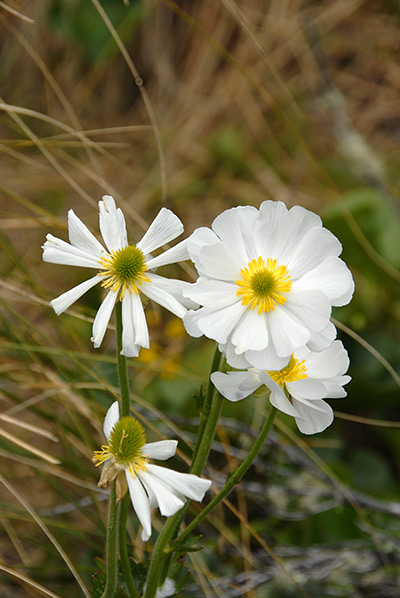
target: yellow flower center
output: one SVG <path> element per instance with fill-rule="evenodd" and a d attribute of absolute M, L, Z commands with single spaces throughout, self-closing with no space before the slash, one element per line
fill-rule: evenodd
<path fill-rule="evenodd" d="M 295 358 L 293 353 L 288 363 L 283 369 L 276 371 L 266 371 L 274 381 L 282 387 L 285 383 L 292 382 L 307 378 L 307 369 L 305 365 L 305 360 L 300 361 Z"/>
<path fill-rule="evenodd" d="M 110 435 L 108 445 L 102 445 L 101 450 L 94 452 L 93 461 L 97 466 L 111 459 L 115 467 L 115 474 L 121 469 L 128 469 L 134 478 L 138 471 L 146 471 L 148 461 L 148 457 L 142 453 L 143 447 L 146 441 L 144 429 L 136 419 L 130 416 L 126 416 L 119 419 L 113 428 Z"/>
<path fill-rule="evenodd" d="M 242 296 L 242 305 L 250 305 L 250 309 L 257 307 L 259 313 L 273 310 L 277 304 L 282 305 L 287 300 L 283 293 L 287 293 L 291 290 L 292 282 L 288 270 L 284 265 L 277 266 L 277 259 L 268 258 L 265 263 L 261 256 L 249 263 L 247 267 L 240 270 L 242 280 L 235 281 L 239 288 L 237 295 Z"/>
<path fill-rule="evenodd" d="M 147 269 L 147 264 L 143 252 L 135 246 L 128 246 L 116 251 L 113 251 L 106 256 L 102 257 L 99 261 L 104 270 L 100 271 L 98 275 L 104 277 L 102 286 L 120 294 L 120 299 L 122 299 L 127 288 L 130 293 L 138 293 L 138 289 L 143 281 L 150 282 L 149 277 L 144 273 Z"/>

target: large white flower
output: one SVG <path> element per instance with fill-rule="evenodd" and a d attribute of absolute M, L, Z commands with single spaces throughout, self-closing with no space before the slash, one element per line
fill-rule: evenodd
<path fill-rule="evenodd" d="M 248 206 L 233 208 L 222 213 L 213 222 L 212 229 L 204 228 L 197 229 L 188 241 L 189 254 L 200 275 L 198 281 L 184 291 L 185 295 L 202 306 L 196 311 L 190 311 L 184 318 L 186 329 L 193 336 L 205 335 L 223 344 L 232 343 L 237 354 L 243 354 L 251 363 L 255 354 L 264 362 L 268 359 L 289 357 L 297 349 L 307 344 L 321 349 L 325 335 L 332 339 L 332 326 L 329 322 L 332 307 L 346 304 L 350 301 L 354 288 L 352 276 L 345 264 L 339 257 L 342 247 L 337 238 L 325 228 L 317 215 L 299 206 L 288 209 L 282 202 L 264 201 L 258 209 Z"/>
<path fill-rule="evenodd" d="M 114 402 L 107 412 L 104 422 L 103 428 L 108 444 L 102 446 L 100 451 L 95 451 L 93 459 L 96 465 L 104 464 L 99 483 L 99 487 L 105 487 L 116 478 L 117 500 L 121 500 L 128 488 L 133 507 L 143 528 L 141 536 L 145 542 L 151 537 L 151 507 L 158 507 L 162 515 L 171 516 L 183 507 L 187 498 L 200 502 L 211 485 L 211 481 L 203 479 L 195 475 L 178 472 L 170 469 L 149 463 L 149 459 L 165 460 L 175 455 L 177 444 L 176 440 L 167 440 L 150 443 L 146 443 L 144 428 L 135 418 L 128 416 L 119 418 L 119 409 L 118 402 Z"/>
<path fill-rule="evenodd" d="M 188 259 L 187 244 L 185 240 L 156 257 L 152 257 L 151 252 L 174 239 L 183 232 L 183 226 L 179 218 L 166 208 L 162 208 L 140 241 L 135 245 L 128 245 L 125 220 L 122 211 L 116 208 L 114 199 L 106 194 L 99 203 L 99 218 L 100 230 L 107 249 L 98 241 L 71 209 L 68 213 L 68 229 L 70 244 L 49 234 L 43 246 L 43 260 L 52 263 L 93 268 L 99 271 L 95 276 L 83 282 L 50 302 L 56 313 L 61 314 L 86 292 L 100 282 L 107 292 L 94 320 L 92 341 L 97 349 L 103 340 L 116 300 L 122 300 L 122 321 L 123 325 L 122 346 L 122 354 L 129 357 L 138 355 L 140 347 L 149 347 L 149 334 L 140 293 L 163 306 L 176 315 L 182 318 L 186 313 L 187 299 L 183 299 L 182 290 L 188 283 L 181 281 L 164 278 L 150 271 L 160 266 Z"/>
<path fill-rule="evenodd" d="M 223 396 L 232 401 L 238 401 L 248 396 L 264 385 L 271 391 L 269 399 L 272 405 L 281 411 L 294 417 L 300 431 L 306 434 L 312 434 L 323 431 L 333 422 L 333 412 L 331 408 L 323 399 L 345 397 L 347 393 L 342 387 L 352 379 L 348 375 L 344 375 L 348 368 L 349 361 L 347 352 L 340 341 L 334 341 L 328 348 L 318 352 L 314 352 L 304 347 L 296 351 L 282 369 L 265 371 L 254 368 L 250 368 L 244 371 L 231 371 L 226 374 L 215 372 L 211 375 L 212 382 Z"/>

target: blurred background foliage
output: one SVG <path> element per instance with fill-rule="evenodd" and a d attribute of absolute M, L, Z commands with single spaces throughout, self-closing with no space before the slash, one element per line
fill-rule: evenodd
<path fill-rule="evenodd" d="M 109 331 L 100 351 L 92 350 L 89 330 L 100 299 L 100 289 L 93 289 L 59 319 L 47 302 L 84 279 L 83 271 L 41 263 L 41 247 L 47 231 L 66 239 L 66 213 L 71 207 L 92 230 L 97 231 L 97 202 L 105 192 L 114 195 L 125 214 L 132 243 L 164 204 L 184 221 L 186 236 L 199 226 L 208 226 L 223 209 L 273 199 L 315 210 L 343 243 L 343 256 L 353 273 L 357 289 L 352 304 L 333 313 L 351 361 L 348 398 L 331 402 L 337 411 L 334 425 L 317 437 L 301 437 L 290 418 L 280 415 L 277 426 L 246 478 L 201 529 L 205 548 L 186 560 L 192 574 L 183 595 L 263 598 L 305 596 L 398 597 L 400 562 L 400 511 L 399 488 L 400 439 L 399 362 L 400 173 L 399 64 L 400 4 L 390 0 L 217 0 L 101 0 L 7 0 L 0 4 L 0 246 L 1 381 L 0 386 L 0 596 L 81 596 L 95 571 L 100 571 L 105 533 L 106 495 L 96 488 L 98 476 L 90 455 L 102 442 L 101 424 L 106 409 L 118 395 L 113 332 Z M 206 382 L 213 352 L 211 341 L 186 338 L 182 323 L 150 304 L 146 311 L 151 329 L 151 348 L 129 363 L 134 401 L 150 438 L 179 437 L 180 454 L 174 465 L 186 471 L 199 417 L 193 397 Z M 256 435 L 265 406 L 260 399 L 226 405 L 206 473 L 218 489 Z M 133 515 L 129 527 L 132 557 L 147 562 L 148 550 L 137 534 L 137 521 Z M 167 275 L 194 280 L 194 270 L 189 264 L 164 269 Z M 161 516 L 153 524 L 160 530 Z"/>

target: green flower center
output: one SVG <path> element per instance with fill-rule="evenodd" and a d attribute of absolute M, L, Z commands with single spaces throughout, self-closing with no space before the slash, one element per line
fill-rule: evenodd
<path fill-rule="evenodd" d="M 104 277 L 102 286 L 115 292 L 119 292 L 121 300 L 127 288 L 132 293 L 138 293 L 138 289 L 143 281 L 150 282 L 149 278 L 145 273 L 147 269 L 147 264 L 143 253 L 137 246 L 128 246 L 102 257 L 99 261 L 103 269 L 98 275 Z"/>
<path fill-rule="evenodd" d="M 129 281 L 134 280 L 146 270 L 146 263 L 143 252 L 138 248 L 134 246 L 128 246 L 114 253 L 112 267 L 115 274 L 120 280 Z"/>
<path fill-rule="evenodd" d="M 109 440 L 109 451 L 115 458 L 116 464 L 125 465 L 136 461 L 138 457 L 142 457 L 142 450 L 146 440 L 144 429 L 140 423 L 134 418 L 126 415 L 118 420 L 111 432 Z"/>
<path fill-rule="evenodd" d="M 275 286 L 275 277 L 271 272 L 267 271 L 260 271 L 253 274 L 250 282 L 250 286 L 253 291 L 255 295 L 261 298 L 267 296 L 274 290 Z"/>

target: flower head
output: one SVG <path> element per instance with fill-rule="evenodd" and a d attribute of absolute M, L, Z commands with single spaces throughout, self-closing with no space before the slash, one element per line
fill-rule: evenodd
<path fill-rule="evenodd" d="M 133 417 L 127 416 L 119 418 L 119 409 L 118 402 L 114 402 L 107 412 L 104 422 L 103 428 L 107 443 L 94 453 L 93 460 L 96 465 L 104 465 L 98 486 L 105 487 L 112 481 L 116 479 L 117 500 L 121 500 L 129 488 L 130 495 L 133 507 L 143 528 L 142 539 L 147 542 L 151 535 L 151 507 L 158 506 L 162 515 L 171 516 L 183 507 L 187 498 L 200 502 L 211 485 L 211 481 L 202 479 L 195 475 L 182 473 L 150 463 L 150 459 L 165 460 L 175 455 L 177 444 L 176 440 L 169 440 L 147 443 L 144 430 L 140 423 Z"/>
<path fill-rule="evenodd" d="M 342 247 L 336 237 L 322 226 L 320 217 L 298 205 L 288 210 L 282 202 L 264 201 L 259 210 L 249 206 L 233 208 L 222 213 L 213 222 L 212 229 L 202 228 L 196 230 L 188 241 L 189 254 L 199 273 L 199 280 L 184 291 L 185 296 L 197 302 L 201 307 L 196 311 L 190 311 L 184 318 L 185 327 L 192 336 L 205 335 L 224 345 L 230 344 L 237 355 L 243 354 L 248 361 L 258 367 L 258 363 L 289 358 L 295 350 L 307 344 L 311 347 L 325 348 L 324 336 L 328 335 L 332 341 L 330 318 L 332 306 L 344 305 L 350 301 L 354 287 L 351 273 L 339 257 Z"/>
<path fill-rule="evenodd" d="M 342 387 L 350 381 L 350 376 L 344 375 L 348 368 L 349 362 L 347 353 L 340 341 L 334 341 L 328 348 L 318 352 L 311 351 L 305 347 L 294 352 L 285 365 L 278 370 L 261 370 L 251 367 L 244 371 L 231 371 L 226 374 L 219 372 L 213 373 L 211 377 L 212 382 L 223 396 L 232 401 L 239 401 L 264 386 L 270 391 L 269 399 L 272 405 L 283 412 L 294 417 L 300 431 L 306 434 L 321 432 L 333 422 L 333 412 L 331 408 L 323 399 L 330 398 L 341 398 L 346 396 L 346 392 Z"/>
<path fill-rule="evenodd" d="M 163 306 L 179 317 L 183 317 L 186 313 L 187 300 L 183 298 L 182 290 L 187 283 L 176 280 L 169 280 L 154 273 L 154 269 L 160 266 L 188 259 L 186 240 L 156 257 L 152 257 L 151 252 L 174 239 L 183 232 L 183 226 L 179 219 L 168 209 L 162 208 L 141 240 L 135 245 L 128 245 L 125 220 L 121 209 L 117 209 L 113 197 L 105 195 L 99 203 L 99 217 L 100 229 L 106 249 L 93 235 L 71 209 L 68 213 L 69 243 L 48 234 L 47 239 L 43 246 L 43 260 L 47 262 L 93 268 L 97 270 L 97 274 L 50 302 L 58 315 L 62 313 L 87 291 L 98 283 L 105 289 L 106 294 L 94 320 L 92 340 L 96 348 L 100 347 L 116 301 L 122 301 L 122 319 L 123 323 L 122 354 L 126 356 L 137 356 L 141 347 L 149 348 L 149 334 L 141 298 L 142 294 Z"/>

